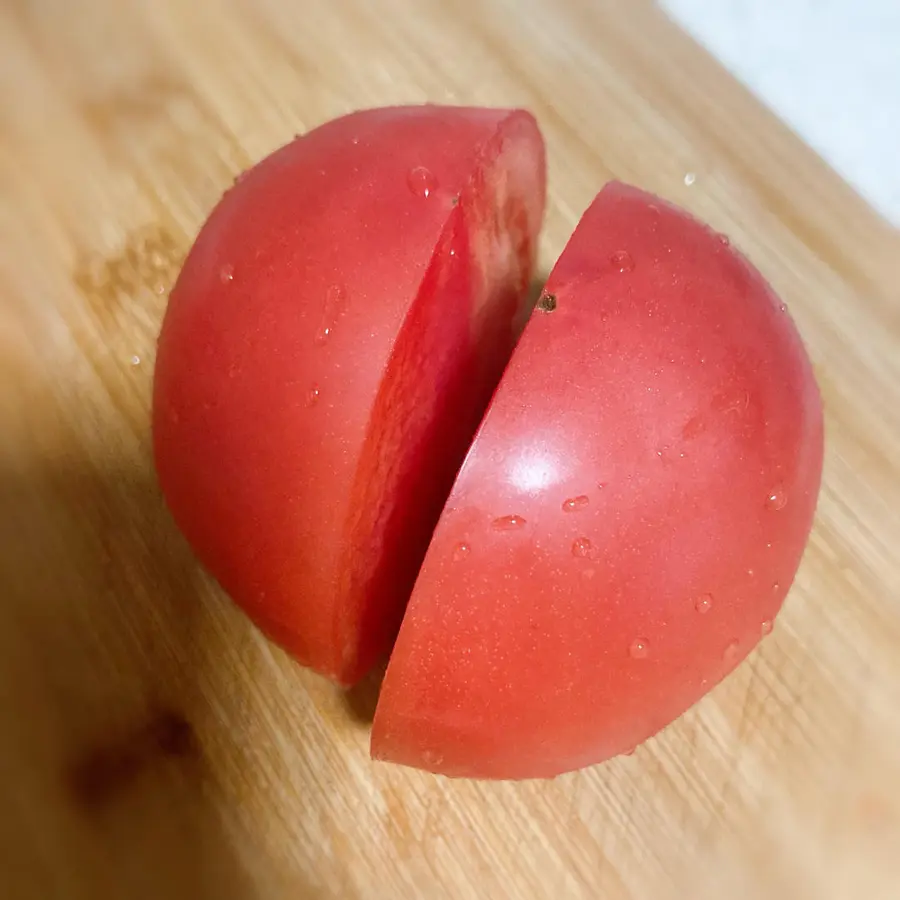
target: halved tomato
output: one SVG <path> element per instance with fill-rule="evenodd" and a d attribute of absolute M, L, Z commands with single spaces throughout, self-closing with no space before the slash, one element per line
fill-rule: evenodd
<path fill-rule="evenodd" d="M 328 123 L 272 154 L 243 176 L 215 208 L 196 240 L 171 295 L 159 341 L 154 386 L 153 427 L 156 467 L 169 508 L 201 561 L 256 622 L 299 660 L 343 684 L 354 683 L 391 644 L 435 523 L 478 423 L 528 314 L 527 299 L 545 193 L 544 146 L 534 119 L 526 112 L 422 106 L 362 111 Z"/>
<path fill-rule="evenodd" d="M 660 199 L 621 184 L 611 184 L 588 209 L 552 274 L 458 476 L 420 572 L 387 672 L 373 728 L 373 756 L 453 776 L 516 778 L 552 776 L 624 753 L 674 720 L 731 670 L 767 633 L 793 579 L 810 530 L 821 476 L 823 445 L 822 405 L 809 362 L 791 318 L 760 274 L 721 236 Z"/>

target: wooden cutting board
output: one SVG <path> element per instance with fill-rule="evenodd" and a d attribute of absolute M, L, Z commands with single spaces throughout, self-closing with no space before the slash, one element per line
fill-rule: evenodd
<path fill-rule="evenodd" d="M 216 898 L 519 898 L 847 900 L 900 897 L 900 238 L 794 136 L 649 3 L 590 0 L 380 0 L 145 0 L 4 0 L 0 9 L 0 898 Z M 528 106 L 539 118 L 549 145 L 550 197 L 541 258 L 546 271 L 594 193 L 613 175 L 682 203 L 730 235 L 781 291 L 808 344 L 827 405 L 828 459 L 817 524 L 800 573 L 773 635 L 702 703 L 631 756 L 547 783 L 493 784 L 453 782 L 368 761 L 372 684 L 345 696 L 265 642 L 199 569 L 161 504 L 149 457 L 148 416 L 155 336 L 177 268 L 206 213 L 239 171 L 297 133 L 356 107 L 422 101 Z"/>

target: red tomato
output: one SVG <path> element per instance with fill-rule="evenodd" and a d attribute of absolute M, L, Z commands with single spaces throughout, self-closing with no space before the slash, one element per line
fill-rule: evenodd
<path fill-rule="evenodd" d="M 454 776 L 513 778 L 555 776 L 626 752 L 678 717 L 736 665 L 770 629 L 796 571 L 811 525 L 822 470 L 823 428 L 819 394 L 803 347 L 789 316 L 762 277 L 721 237 L 672 206 L 630 187 L 615 184 L 604 189 L 582 220 L 554 271 L 496 392 L 434 534 L 390 661 L 374 724 L 372 746 L 375 757 Z"/>
<path fill-rule="evenodd" d="M 527 112 L 426 107 L 369 110 L 332 121 L 279 150 L 251 170 L 226 194 L 201 231 L 172 292 L 158 345 L 153 414 L 155 462 L 164 493 L 175 519 L 203 563 L 252 618 L 301 662 L 347 685 L 358 679 L 389 646 L 451 483 L 528 313 L 525 304 L 544 201 L 544 148 L 536 123 Z"/>

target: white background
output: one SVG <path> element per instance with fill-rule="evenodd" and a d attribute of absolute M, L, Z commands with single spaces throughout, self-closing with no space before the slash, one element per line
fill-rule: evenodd
<path fill-rule="evenodd" d="M 768 105 L 888 219 L 900 228 L 900 0 L 660 0 L 662 7 Z"/>

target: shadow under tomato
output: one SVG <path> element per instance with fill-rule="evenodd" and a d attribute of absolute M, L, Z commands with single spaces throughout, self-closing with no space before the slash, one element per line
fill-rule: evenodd
<path fill-rule="evenodd" d="M 359 724 L 371 725 L 374 719 L 375 713 L 386 671 L 387 661 L 381 663 L 362 680 L 352 687 L 343 691 L 342 698 L 345 708 L 352 719 Z"/>
<path fill-rule="evenodd" d="M 245 861 L 263 856 L 264 844 L 248 831 L 239 804 L 240 769 L 253 764 L 233 738 L 231 704 L 241 702 L 228 671 L 234 636 L 220 626 L 223 600 L 201 570 L 165 510 L 148 457 L 79 456 L 79 439 L 74 435 L 64 458 L 41 458 L 41 441 L 33 440 L 32 452 L 13 456 L 0 451 L 0 717 L 0 769 L 6 773 L 0 793 L 4 809 L 0 843 L 16 866 L 3 872 L 4 897 L 187 898 L 194 900 L 259 900 L 270 895 L 267 884 L 250 874 Z M 313 899 L 319 892 L 291 872 L 285 880 L 292 896 Z"/>

